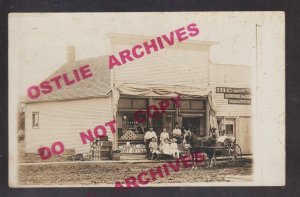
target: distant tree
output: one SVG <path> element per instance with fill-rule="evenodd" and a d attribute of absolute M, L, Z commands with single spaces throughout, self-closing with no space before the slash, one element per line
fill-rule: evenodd
<path fill-rule="evenodd" d="M 24 104 L 20 104 L 18 108 L 17 116 L 18 120 L 17 118 L 18 138 L 19 140 L 23 140 L 25 136 L 25 131 L 24 133 L 25 127 L 25 108 Z"/>

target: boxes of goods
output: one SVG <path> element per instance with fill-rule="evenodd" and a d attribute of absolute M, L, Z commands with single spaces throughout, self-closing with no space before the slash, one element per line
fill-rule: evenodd
<path fill-rule="evenodd" d="M 84 157 L 83 154 L 73 154 L 72 156 L 72 160 L 75 161 L 84 161 Z"/>
<path fill-rule="evenodd" d="M 139 140 L 144 140 L 144 134 L 136 134 L 136 138 L 134 139 Z"/>
<path fill-rule="evenodd" d="M 112 160 L 120 160 L 121 152 L 121 150 L 119 149 L 115 149 L 117 150 L 113 150 L 112 153 Z"/>
<path fill-rule="evenodd" d="M 91 146 L 89 156 L 90 160 L 96 161 L 105 160 L 109 160 L 111 159 L 112 143 L 111 141 L 107 141 L 108 138 L 105 139 L 95 138 L 93 142 L 91 142 Z"/>
<path fill-rule="evenodd" d="M 133 140 L 137 139 L 137 136 L 133 131 L 129 130 L 127 131 L 122 135 L 120 139 L 123 140 Z"/>
<path fill-rule="evenodd" d="M 101 151 L 110 151 L 111 149 L 111 147 L 107 146 L 102 146 L 101 149 Z"/>
<path fill-rule="evenodd" d="M 108 136 L 104 136 L 106 137 L 99 138 L 100 141 L 108 141 Z"/>
<path fill-rule="evenodd" d="M 111 152 L 109 151 L 104 151 L 100 150 L 100 157 L 110 157 L 111 156 Z"/>
<path fill-rule="evenodd" d="M 65 149 L 63 154 L 66 155 L 74 155 L 75 153 L 75 149 Z"/>
<path fill-rule="evenodd" d="M 100 157 L 99 160 L 111 160 L 111 157 Z"/>
<path fill-rule="evenodd" d="M 110 141 L 101 141 L 100 144 L 101 147 L 112 147 L 112 142 Z"/>
<path fill-rule="evenodd" d="M 105 157 L 107 157 L 111 158 L 112 144 L 112 142 L 110 141 L 101 141 L 100 146 L 100 160 L 109 160 Z"/>

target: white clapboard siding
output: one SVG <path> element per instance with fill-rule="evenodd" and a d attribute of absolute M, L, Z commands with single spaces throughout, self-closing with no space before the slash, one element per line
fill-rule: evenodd
<path fill-rule="evenodd" d="M 249 66 L 237 65 L 220 65 L 210 64 L 210 85 L 213 95 L 213 99 L 215 106 L 216 111 L 218 116 L 251 116 L 251 105 L 246 105 L 228 104 L 228 99 L 224 99 L 224 93 L 216 93 L 216 87 L 221 87 L 244 88 L 251 88 L 251 70 Z"/>
<path fill-rule="evenodd" d="M 75 149 L 76 153 L 87 153 L 90 149 L 89 143 L 83 145 L 80 138 L 80 132 L 85 132 L 89 129 L 93 129 L 98 125 L 103 125 L 107 122 L 112 120 L 111 99 L 110 97 L 105 97 L 103 98 L 97 98 L 80 100 L 66 101 L 47 102 L 28 104 L 26 106 L 25 132 L 26 152 L 29 153 L 37 153 L 38 148 L 42 146 L 51 146 L 53 142 L 59 141 L 63 142 L 65 149 Z M 32 128 L 32 112 L 39 112 L 39 128 L 36 129 Z M 107 128 L 107 134 L 111 139 L 111 132 L 109 128 Z"/>
<path fill-rule="evenodd" d="M 247 117 L 239 117 L 237 123 L 238 123 L 237 127 L 238 126 L 236 138 L 237 138 L 237 142 L 240 146 L 243 154 L 252 154 L 252 140 L 251 123 L 251 118 Z"/>
<path fill-rule="evenodd" d="M 191 85 L 201 87 L 208 87 L 208 61 L 209 53 L 208 48 L 204 49 L 189 49 L 173 48 L 171 47 L 162 49 L 156 52 L 120 66 L 115 69 L 115 81 L 118 82 L 146 83 L 147 84 L 173 84 L 177 85 L 181 84 L 186 85 Z M 120 51 L 130 47 L 130 45 L 116 45 L 115 48 L 116 51 Z"/>

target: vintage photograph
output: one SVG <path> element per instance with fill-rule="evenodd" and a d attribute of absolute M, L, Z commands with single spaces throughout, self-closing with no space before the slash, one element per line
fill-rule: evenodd
<path fill-rule="evenodd" d="M 279 12 L 193 12 L 165 13 L 10 13 L 9 18 L 9 108 L 10 112 L 9 133 L 9 175 L 11 187 L 59 187 L 64 186 L 87 187 L 113 187 L 117 188 L 163 186 L 180 186 L 285 185 L 285 143 L 284 116 L 277 111 L 284 110 L 284 47 L 284 14 Z M 274 79 L 278 76 L 276 91 L 268 87 L 264 80 Z M 270 95 L 278 95 L 278 99 L 271 100 L 263 96 L 268 91 L 274 91 Z M 265 102 L 273 105 L 277 102 L 278 109 L 269 109 Z M 267 64 L 269 59 L 276 60 L 277 64 L 271 67 Z M 270 180 L 275 169 L 279 180 Z M 273 120 L 280 126 L 274 126 L 275 130 L 264 129 L 273 127 Z M 271 167 L 270 163 L 276 159 L 277 164 Z M 274 117 L 280 114 L 280 120 Z M 271 116 L 264 115 L 272 112 Z"/>

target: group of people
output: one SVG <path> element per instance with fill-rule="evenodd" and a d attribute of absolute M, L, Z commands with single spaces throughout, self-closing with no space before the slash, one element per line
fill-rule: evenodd
<path fill-rule="evenodd" d="M 173 130 L 173 138 L 170 138 L 169 134 L 165 127 L 159 137 L 159 146 L 158 143 L 158 138 L 156 132 L 152 130 L 154 128 L 150 127 L 149 131 L 146 132 L 144 137 L 145 147 L 146 145 L 147 157 L 150 159 L 155 159 L 153 158 L 159 159 L 161 154 L 173 156 L 175 158 L 179 158 L 180 151 L 179 151 L 178 147 L 178 143 L 180 143 L 182 139 L 181 135 L 182 133 L 180 128 L 179 128 L 177 124 Z"/>

